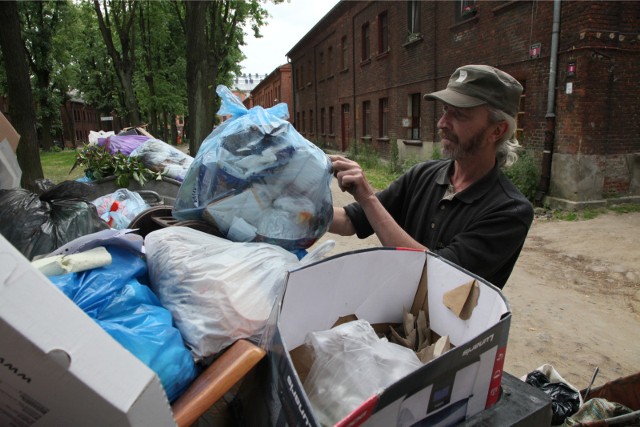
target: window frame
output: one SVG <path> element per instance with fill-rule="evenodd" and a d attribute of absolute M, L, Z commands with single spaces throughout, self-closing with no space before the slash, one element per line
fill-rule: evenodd
<path fill-rule="evenodd" d="M 388 13 L 385 11 L 378 15 L 378 53 L 380 54 L 388 52 L 390 50 L 389 39 L 389 18 Z"/>
<path fill-rule="evenodd" d="M 379 138 L 388 138 L 388 134 L 389 104 L 389 97 L 384 97 L 379 99 L 379 108 L 378 112 L 379 116 L 378 123 L 379 121 Z"/>
<path fill-rule="evenodd" d="M 368 21 L 362 25 L 361 30 L 361 61 L 364 62 L 370 59 L 371 57 L 370 34 L 370 27 Z"/>
<path fill-rule="evenodd" d="M 362 103 L 362 137 L 371 137 L 371 100 L 363 100 Z"/>

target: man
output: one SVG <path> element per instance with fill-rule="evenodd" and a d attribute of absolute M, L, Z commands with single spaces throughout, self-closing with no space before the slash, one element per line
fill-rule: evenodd
<path fill-rule="evenodd" d="M 375 232 L 383 246 L 416 248 L 429 250 L 480 276 L 500 288 L 504 286 L 516 262 L 533 219 L 533 207 L 501 171 L 502 166 L 509 166 L 517 157 L 514 152 L 518 144 L 514 137 L 517 113 L 522 87 L 513 77 L 493 67 L 482 65 L 468 65 L 459 68 L 452 74 L 446 89 L 425 95 L 426 100 L 440 100 L 443 104 L 443 113 L 437 124 L 443 153 L 449 160 L 427 161 L 419 164 L 393 182 L 388 188 L 376 194 L 358 163 L 341 156 L 331 156 L 335 175 L 341 189 L 352 194 L 356 202 L 342 208 L 334 208 L 334 219 L 328 231 L 342 235 L 354 235 L 364 239 Z"/>

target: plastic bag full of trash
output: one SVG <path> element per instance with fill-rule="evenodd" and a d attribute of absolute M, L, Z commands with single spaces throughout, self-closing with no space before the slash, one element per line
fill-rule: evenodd
<path fill-rule="evenodd" d="M 223 99 L 219 115 L 231 115 L 230 119 L 218 126 L 203 142 L 179 190 L 172 215 L 179 219 L 203 219 L 215 225 L 224 237 L 237 242 L 265 242 L 275 244 L 289 250 L 307 249 L 326 232 L 333 217 L 333 211 L 330 185 L 332 177 L 330 160 L 324 152 L 303 137 L 287 122 L 288 112 L 286 104 L 282 103 L 268 109 L 257 106 L 248 110 L 225 86 L 218 86 L 217 93 Z"/>

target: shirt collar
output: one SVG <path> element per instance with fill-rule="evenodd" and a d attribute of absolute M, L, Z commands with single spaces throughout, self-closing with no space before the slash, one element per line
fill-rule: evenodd
<path fill-rule="evenodd" d="M 463 191 L 456 193 L 454 197 L 465 203 L 471 203 L 486 194 L 493 185 L 497 182 L 500 172 L 500 170 L 497 161 L 491 171 Z M 451 159 L 445 162 L 445 166 L 439 170 L 436 176 L 436 180 L 437 184 L 447 187 L 450 183 L 449 173 L 453 171 L 454 163 Z"/>

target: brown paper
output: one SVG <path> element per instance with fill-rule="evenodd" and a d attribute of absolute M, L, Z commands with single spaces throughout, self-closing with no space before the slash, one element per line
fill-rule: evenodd
<path fill-rule="evenodd" d="M 416 331 L 414 330 L 405 337 L 402 337 L 393 327 L 389 327 L 391 335 L 389 340 L 394 343 L 411 349 L 415 349 L 416 339 Z"/>
<path fill-rule="evenodd" d="M 460 318 L 467 321 L 471 316 L 473 309 L 477 306 L 479 295 L 479 287 L 475 279 L 473 280 L 445 293 L 443 297 L 443 304 L 447 307 Z"/>

